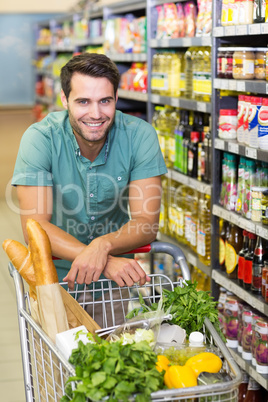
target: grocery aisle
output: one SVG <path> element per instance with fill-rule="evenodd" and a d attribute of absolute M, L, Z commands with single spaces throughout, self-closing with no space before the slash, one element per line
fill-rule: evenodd
<path fill-rule="evenodd" d="M 0 339 L 0 380 L 1 400 L 7 402 L 25 402 L 19 335 L 15 293 L 13 281 L 8 272 L 8 258 L 1 246 L 0 253 Z M 21 242 L 24 242 L 21 229 L 19 216 L 12 209 L 12 204 L 14 209 L 17 203 L 14 199 L 9 207 L 5 197 L 5 189 L 12 175 L 14 165 L 21 136 L 27 127 L 31 124 L 33 117 L 30 109 L 24 109 L 20 110 L 0 110 L 0 117 L 1 134 L 0 165 L 1 176 L 0 185 L 0 240 L 1 244 L 7 238 L 15 239 Z"/>
<path fill-rule="evenodd" d="M 7 402 L 25 402 L 23 379 L 18 324 L 15 293 L 13 281 L 8 272 L 8 258 L 1 247 L 0 260 L 0 317 L 1 315 L 0 326 L 0 378 L 1 400 Z M 20 221 L 18 215 L 11 211 L 3 198 L 0 202 L 0 233 L 1 243 L 6 238 L 11 238 L 23 242 L 22 234 L 20 226 Z"/>

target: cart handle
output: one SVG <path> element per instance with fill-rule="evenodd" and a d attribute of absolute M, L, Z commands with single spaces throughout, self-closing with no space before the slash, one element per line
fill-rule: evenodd
<path fill-rule="evenodd" d="M 146 245 L 124 253 L 124 254 L 147 253 L 153 254 L 158 253 L 164 253 L 168 254 L 172 256 L 176 264 L 178 264 L 182 272 L 183 280 L 190 280 L 191 277 L 188 265 L 184 254 L 180 247 L 174 245 L 167 242 L 154 241 L 150 244 Z M 54 261 L 60 258 L 55 257 L 52 257 Z"/>

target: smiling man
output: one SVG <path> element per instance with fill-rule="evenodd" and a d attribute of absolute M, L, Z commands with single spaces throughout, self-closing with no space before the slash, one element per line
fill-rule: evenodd
<path fill-rule="evenodd" d="M 130 286 L 137 281 L 143 284 L 150 279 L 135 260 L 116 256 L 153 241 L 157 235 L 161 195 L 161 175 L 167 172 L 159 146 L 156 133 L 152 126 L 144 121 L 116 110 L 117 94 L 120 76 L 116 65 L 105 55 L 83 53 L 74 57 L 62 68 L 61 75 L 62 92 L 61 97 L 65 111 L 51 113 L 40 122 L 29 127 L 22 138 L 14 172 L 12 184 L 16 186 L 20 205 L 22 226 L 26 242 L 27 242 L 26 222 L 29 217 L 38 221 L 46 231 L 51 241 L 53 255 L 61 259 L 55 262 L 60 282 L 64 278 L 72 289 L 75 282 L 88 284 L 99 279 L 101 275 L 113 280 L 120 286 Z"/>

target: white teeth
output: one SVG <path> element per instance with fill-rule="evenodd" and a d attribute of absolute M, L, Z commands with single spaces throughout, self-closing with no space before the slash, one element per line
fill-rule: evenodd
<path fill-rule="evenodd" d="M 90 127 L 100 127 L 98 126 L 102 125 L 102 121 L 101 123 L 88 123 L 84 122 L 84 124 Z"/>

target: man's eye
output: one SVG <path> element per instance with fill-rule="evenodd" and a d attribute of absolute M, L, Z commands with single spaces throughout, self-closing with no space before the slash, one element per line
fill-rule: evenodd
<path fill-rule="evenodd" d="M 100 103 L 104 104 L 108 104 L 110 101 L 108 99 L 104 99 L 100 101 L 102 102 Z"/>
<path fill-rule="evenodd" d="M 87 104 L 87 100 L 80 100 L 79 103 L 83 105 L 86 104 Z"/>

